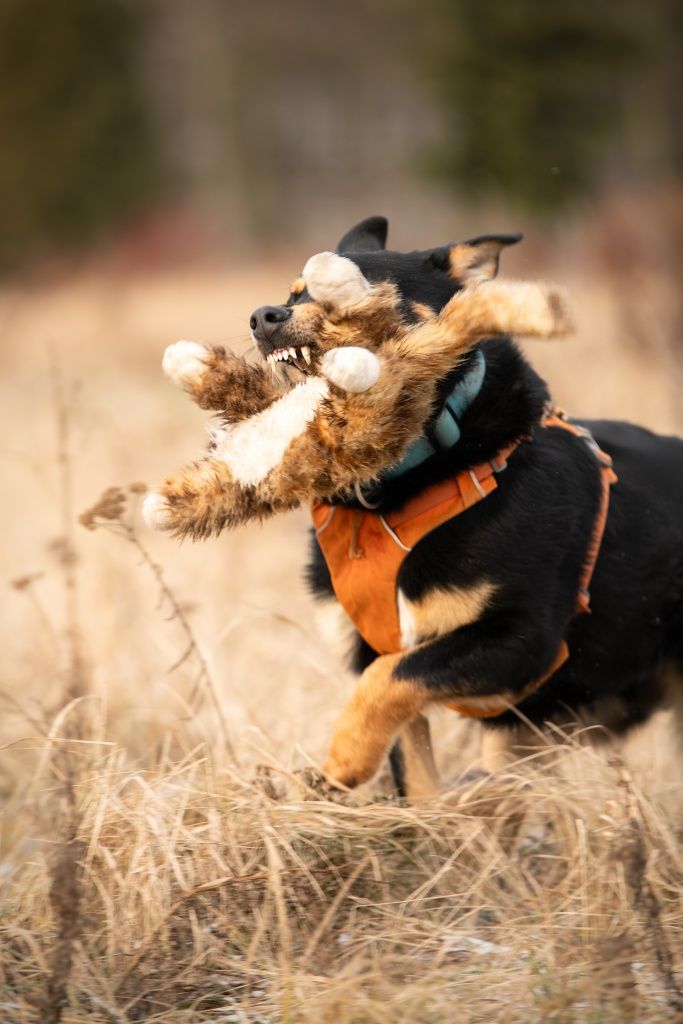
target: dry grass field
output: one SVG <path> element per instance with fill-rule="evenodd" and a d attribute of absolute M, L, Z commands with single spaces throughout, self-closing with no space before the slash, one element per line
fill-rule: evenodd
<path fill-rule="evenodd" d="M 290 771 L 322 758 L 331 726 L 354 683 L 317 633 L 300 573 L 308 536 L 302 512 L 201 545 L 179 544 L 144 529 L 131 483 L 155 481 L 195 454 L 203 437 L 203 415 L 162 377 L 159 360 L 166 344 L 183 336 L 247 350 L 247 319 L 254 306 L 281 298 L 297 266 L 284 263 L 246 272 L 229 267 L 137 273 L 103 266 L 49 283 L 6 286 L 0 297 L 2 373 L 3 587 L 0 753 L 0 1020 L 4 1024 L 153 1021 L 174 1024 L 469 1022 L 592 1024 L 683 1021 L 683 758 L 664 712 L 617 751 L 596 751 L 579 741 L 537 751 L 486 786 L 417 807 L 392 802 L 381 779 L 344 804 L 324 802 L 298 787 Z M 665 431 L 683 430 L 678 373 L 662 319 L 667 294 L 652 280 L 625 294 L 584 269 L 556 266 L 551 275 L 571 288 L 577 305 L 578 337 L 560 344 L 525 346 L 563 406 L 578 414 L 623 416 Z M 444 776 L 454 777 L 477 763 L 477 726 L 446 712 L 434 716 Z M 127 491 L 122 516 L 91 532 L 76 517 L 113 484 Z M 253 777 L 264 762 L 284 781 L 279 800 Z"/>

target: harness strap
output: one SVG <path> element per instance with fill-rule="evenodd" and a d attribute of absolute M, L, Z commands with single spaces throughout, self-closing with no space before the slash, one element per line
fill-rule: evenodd
<path fill-rule="evenodd" d="M 541 677 L 526 684 L 522 691 L 514 694 L 505 695 L 499 694 L 483 697 L 461 698 L 456 702 L 452 701 L 444 702 L 444 706 L 465 716 L 484 719 L 497 717 L 514 707 L 536 691 L 561 668 L 571 655 L 567 644 L 563 639 L 553 661 L 548 669 Z"/>
<path fill-rule="evenodd" d="M 600 464 L 601 492 L 597 514 L 585 556 L 575 603 L 574 615 L 590 613 L 590 586 L 599 554 L 607 521 L 611 486 L 618 481 L 611 457 L 601 449 L 588 430 L 569 421 L 561 409 L 544 417 L 543 426 L 561 428 L 586 442 Z M 465 698 L 458 702 L 446 702 L 445 706 L 466 716 L 483 719 L 497 717 L 518 704 L 535 692 L 558 671 L 571 655 L 567 643 L 563 640 L 550 667 L 543 675 L 527 684 L 520 692 L 508 695 L 494 695 L 481 698 Z"/>
<path fill-rule="evenodd" d="M 600 464 L 601 468 L 601 492 L 597 515 L 586 552 L 576 601 L 575 614 L 590 613 L 590 587 L 606 526 L 609 508 L 610 488 L 618 479 L 614 471 L 611 457 L 600 448 L 588 430 L 569 421 L 560 409 L 545 418 L 544 425 L 561 428 L 584 440 L 588 445 Z"/>
<path fill-rule="evenodd" d="M 496 475 L 506 468 L 508 460 L 520 442 L 500 451 L 492 461 L 471 467 L 415 496 L 401 508 L 384 516 L 375 512 L 321 504 L 312 508 L 317 539 L 329 568 L 335 593 L 360 633 L 378 653 L 393 653 L 403 648 L 396 596 L 396 579 L 403 559 L 423 537 L 444 522 L 474 505 L 497 488 Z M 600 465 L 601 493 L 595 520 L 584 557 L 573 614 L 590 613 L 590 587 L 606 526 L 611 485 L 617 481 L 610 457 L 602 451 L 587 430 L 570 422 L 560 410 L 544 417 L 541 426 L 565 430 L 587 443 Z M 464 715 L 482 718 L 497 717 L 536 691 L 567 661 L 569 652 L 566 641 L 562 640 L 551 665 L 543 675 L 531 681 L 519 692 L 467 697 L 445 702 L 446 706 Z"/>
<path fill-rule="evenodd" d="M 464 508 L 469 508 L 491 492 L 481 485 L 493 475 L 503 471 L 507 466 L 507 461 L 522 442 L 518 441 L 501 450 L 491 462 L 481 463 L 450 478 L 432 486 L 421 492 L 398 510 L 386 516 L 386 521 L 394 531 L 418 515 L 440 505 L 450 499 L 458 497 L 462 500 Z"/>

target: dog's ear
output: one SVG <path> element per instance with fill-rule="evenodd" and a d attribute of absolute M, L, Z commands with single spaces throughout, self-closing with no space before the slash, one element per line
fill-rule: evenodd
<path fill-rule="evenodd" d="M 388 222 L 386 218 L 381 216 L 373 216 L 358 223 L 343 235 L 336 248 L 336 253 L 365 252 L 378 251 L 386 248 L 386 244 L 388 229 Z"/>
<path fill-rule="evenodd" d="M 463 285 L 492 280 L 498 273 L 500 251 L 505 247 L 519 242 L 524 237 L 520 233 L 490 236 L 480 236 L 466 241 L 443 246 L 425 253 L 426 260 Z"/>

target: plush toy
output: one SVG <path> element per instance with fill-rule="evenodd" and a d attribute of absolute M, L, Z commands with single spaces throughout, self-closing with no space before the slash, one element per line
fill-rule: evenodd
<path fill-rule="evenodd" d="M 210 429 L 210 448 L 200 459 L 169 478 L 145 499 L 143 512 L 148 525 L 177 535 L 203 538 L 248 521 L 313 502 L 338 500 L 369 484 L 402 459 L 421 434 L 435 407 L 438 383 L 481 339 L 504 334 L 545 338 L 566 334 L 570 328 L 562 292 L 551 286 L 524 282 L 474 281 L 453 296 L 438 314 L 425 307 L 412 312 L 420 319 L 407 322 L 397 287 L 389 281 L 371 285 L 353 260 L 331 253 L 319 253 L 308 261 L 298 288 L 306 288 L 312 300 L 299 308 L 302 344 L 271 354 L 261 365 L 252 365 L 222 349 L 181 340 L 164 352 L 163 371 L 202 407 L 220 414 L 218 424 Z"/>

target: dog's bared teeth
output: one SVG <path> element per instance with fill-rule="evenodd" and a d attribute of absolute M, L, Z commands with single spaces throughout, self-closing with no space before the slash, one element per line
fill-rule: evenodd
<path fill-rule="evenodd" d="M 310 348 L 307 344 L 301 347 L 301 352 L 306 363 L 309 365 L 311 364 L 311 357 Z"/>
<path fill-rule="evenodd" d="M 296 349 L 292 347 L 291 346 L 288 350 L 288 354 L 294 361 L 296 358 Z"/>

